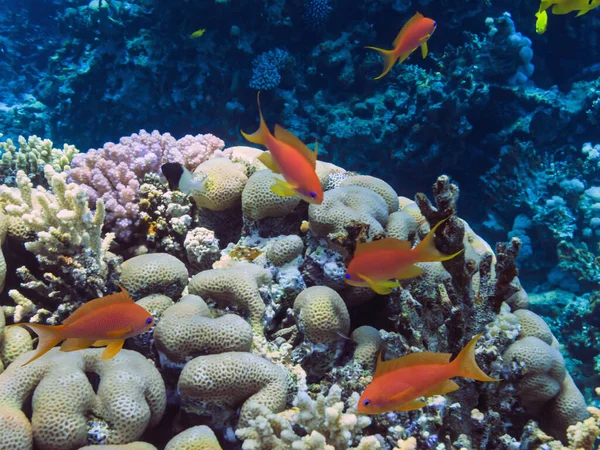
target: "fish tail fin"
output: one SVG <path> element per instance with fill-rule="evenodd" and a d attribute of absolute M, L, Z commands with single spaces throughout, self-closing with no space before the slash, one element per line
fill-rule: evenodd
<path fill-rule="evenodd" d="M 53 326 L 30 323 L 20 323 L 11 326 L 16 326 L 28 328 L 37 334 L 38 338 L 38 344 L 34 352 L 33 357 L 26 362 L 23 366 L 28 364 L 39 358 L 63 340 L 64 340 L 63 333 L 64 325 Z"/>
<path fill-rule="evenodd" d="M 459 376 L 479 381 L 491 382 L 500 381 L 502 379 L 491 378 L 480 369 L 475 359 L 475 349 L 477 341 L 482 337 L 483 333 L 480 333 L 473 338 L 463 349 L 455 359 L 451 363 L 456 369 L 454 376 Z"/>
<path fill-rule="evenodd" d="M 370 46 L 365 47 L 365 48 L 373 50 L 377 52 L 382 56 L 384 68 L 382 73 L 378 76 L 373 79 L 377 80 L 385 76 L 392 68 L 397 60 L 397 56 L 395 55 L 394 50 L 387 50 Z"/>
<path fill-rule="evenodd" d="M 257 101 L 259 113 L 260 120 L 260 124 L 258 130 L 252 134 L 248 134 L 242 131 L 241 132 L 245 139 L 253 143 L 260 145 L 265 145 L 267 136 L 269 135 L 269 131 L 265 121 L 264 120 L 261 108 L 260 101 L 260 90 L 257 94 Z"/>
<path fill-rule="evenodd" d="M 412 251 L 419 255 L 418 262 L 432 262 L 449 260 L 461 253 L 464 249 L 450 255 L 440 252 L 436 247 L 434 241 L 434 235 L 438 227 L 447 220 L 449 219 L 449 216 L 436 224 L 417 246 Z"/>

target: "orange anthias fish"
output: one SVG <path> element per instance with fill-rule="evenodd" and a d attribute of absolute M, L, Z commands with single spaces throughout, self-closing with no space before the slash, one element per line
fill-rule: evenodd
<path fill-rule="evenodd" d="M 430 352 L 414 353 L 389 361 L 382 361 L 380 353 L 373 380 L 367 387 L 359 399 L 358 410 L 364 414 L 379 414 L 394 411 L 402 412 L 419 409 L 426 405 L 426 402 L 417 400 L 423 397 L 446 394 L 459 389 L 458 385 L 449 378 L 463 377 L 486 382 L 494 382 L 502 380 L 489 377 L 478 366 L 475 359 L 475 344 L 483 334 L 479 334 L 471 340 L 454 360 L 450 362 L 451 354 Z"/>
<path fill-rule="evenodd" d="M 323 190 L 319 179 L 315 171 L 318 150 L 318 146 L 312 151 L 293 134 L 276 124 L 274 134 L 270 133 L 262 114 L 258 92 L 257 98 L 260 120 L 259 130 L 252 134 L 241 133 L 247 140 L 253 143 L 266 146 L 269 152 L 264 152 L 258 159 L 274 172 L 282 175 L 285 181 L 278 179 L 271 187 L 272 192 L 281 196 L 299 196 L 306 201 L 312 204 L 321 204 L 323 200 Z"/>
<path fill-rule="evenodd" d="M 451 255 L 447 255 L 438 251 L 434 243 L 434 234 L 436 230 L 448 217 L 434 226 L 431 230 L 415 248 L 411 249 L 411 241 L 403 241 L 393 238 L 387 238 L 366 243 L 358 243 L 353 258 L 347 268 L 345 275 L 345 283 L 361 287 L 367 285 L 377 293 L 381 295 L 386 295 L 392 292 L 392 288 L 399 287 L 400 283 L 392 279 L 406 279 L 415 277 L 423 273 L 423 269 L 413 264 L 421 262 L 445 261 L 453 258 L 462 252 L 462 250 Z"/>
<path fill-rule="evenodd" d="M 384 58 L 384 69 L 381 75 L 374 79 L 379 79 L 386 75 L 394 65 L 398 58 L 400 64 L 409 57 L 408 56 L 420 46 L 422 51 L 422 57 L 425 58 L 428 52 L 427 41 L 436 30 L 437 22 L 429 18 L 425 18 L 423 15 L 417 12 L 402 28 L 393 43 L 393 50 L 387 50 L 369 46 L 365 47 L 376 51 Z"/>
<path fill-rule="evenodd" d="M 88 302 L 76 310 L 60 325 L 54 326 L 29 323 L 22 323 L 11 325 L 29 328 L 37 334 L 39 339 L 35 354 L 25 365 L 39 358 L 63 340 L 65 341 L 61 346 L 60 351 L 69 352 L 87 348 L 91 346 L 99 347 L 107 346 L 102 355 L 102 359 L 109 359 L 113 357 L 121 350 L 125 339 L 141 334 L 152 326 L 154 322 L 153 317 L 142 307 L 136 304 L 126 291 L 122 288 L 121 292 L 96 299 Z"/>

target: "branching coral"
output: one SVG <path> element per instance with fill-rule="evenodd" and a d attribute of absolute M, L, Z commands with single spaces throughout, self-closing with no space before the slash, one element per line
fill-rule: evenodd
<path fill-rule="evenodd" d="M 264 408 L 254 407 L 251 411 L 252 416 L 246 428 L 239 428 L 236 432 L 237 436 L 244 441 L 241 449 L 248 450 L 308 450 L 318 448 L 329 450 L 348 450 L 366 448 L 378 449 L 383 447 L 368 447 L 362 442 L 371 439 L 367 437 L 362 437 L 363 430 L 372 423 L 368 417 L 359 415 L 356 408 L 359 397 L 358 393 L 353 393 L 344 401 L 342 395 L 342 389 L 337 385 L 333 385 L 326 395 L 320 393 L 314 401 L 305 391 L 299 393 L 293 403 L 295 408 L 276 414 L 271 413 Z"/>
<path fill-rule="evenodd" d="M 103 239 L 101 234 L 105 216 L 104 204 L 101 199 L 97 199 L 95 213 L 89 210 L 87 192 L 76 184 L 71 183 L 67 184 L 65 173 L 57 173 L 50 165 L 46 165 L 44 171 L 51 192 L 39 186 L 35 190 L 30 179 L 21 171 L 17 172 L 17 188 L 0 187 L 0 206 L 11 219 L 15 219 L 21 222 L 33 239 L 25 243 L 25 249 L 36 255 L 39 265 L 44 272 L 43 281 L 37 278 L 29 267 L 22 267 L 17 271 L 23 282 L 22 287 L 44 298 L 46 308 L 56 309 L 60 300 L 62 313 L 68 313 L 68 306 L 80 301 L 100 296 L 106 290 L 106 283 L 114 272 L 110 270 L 116 261 L 106 251 L 113 237 L 110 233 Z M 37 312 L 32 302 L 28 311 L 18 307 L 7 311 L 18 321 Z M 15 290 L 8 294 L 18 303 L 23 304 L 23 295 Z"/>
<path fill-rule="evenodd" d="M 6 185 L 14 185 L 15 177 L 17 171 L 22 170 L 32 181 L 36 185 L 46 185 L 47 181 L 44 176 L 44 166 L 48 164 L 57 172 L 65 171 L 70 169 L 70 165 L 75 155 L 79 154 L 79 150 L 72 145 L 64 144 L 63 149 L 59 149 L 53 148 L 53 143 L 48 139 L 41 139 L 36 136 L 29 136 L 26 140 L 23 136 L 19 136 L 18 140 L 19 150 L 14 144 L 12 140 L 8 139 L 4 142 L 0 142 L 0 151 L 2 154 L 0 161 L 0 178 Z"/>
<path fill-rule="evenodd" d="M 161 165 L 167 162 L 179 162 L 192 171 L 202 162 L 210 158 L 216 153 L 220 153 L 224 145 L 223 141 L 210 134 L 205 135 L 189 136 L 176 140 L 168 133 L 161 135 L 157 130 L 150 133 L 142 130 L 137 134 L 121 138 L 118 144 L 106 143 L 103 148 L 89 151 L 74 158 L 69 179 L 85 188 L 92 202 L 102 198 L 106 206 L 107 216 L 106 225 L 110 230 L 114 230 L 118 239 L 129 240 L 139 222 L 139 195 L 140 185 L 146 173 L 158 173 Z"/>

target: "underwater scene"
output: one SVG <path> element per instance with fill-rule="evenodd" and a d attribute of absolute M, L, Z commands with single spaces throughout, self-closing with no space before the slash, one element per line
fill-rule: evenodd
<path fill-rule="evenodd" d="M 591 450 L 600 448 L 600 11 L 598 0 L 13 0 L 0 2 L 0 450 Z"/>

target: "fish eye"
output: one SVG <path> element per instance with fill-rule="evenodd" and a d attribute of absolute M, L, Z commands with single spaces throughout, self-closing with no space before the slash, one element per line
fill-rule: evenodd
<path fill-rule="evenodd" d="M 369 399 L 365 399 L 364 401 L 363 399 L 363 403 L 362 401 L 363 406 L 367 407 L 371 404 L 371 400 Z"/>
<path fill-rule="evenodd" d="M 351 275 L 348 273 L 347 273 L 344 275 L 346 279 L 351 279 Z"/>
<path fill-rule="evenodd" d="M 153 321 L 154 320 L 150 317 L 149 316 L 146 320 L 146 324 L 151 324 Z"/>
<path fill-rule="evenodd" d="M 311 196 L 309 197 L 316 198 L 317 196 L 317 195 L 315 191 L 311 191 L 309 195 Z"/>

